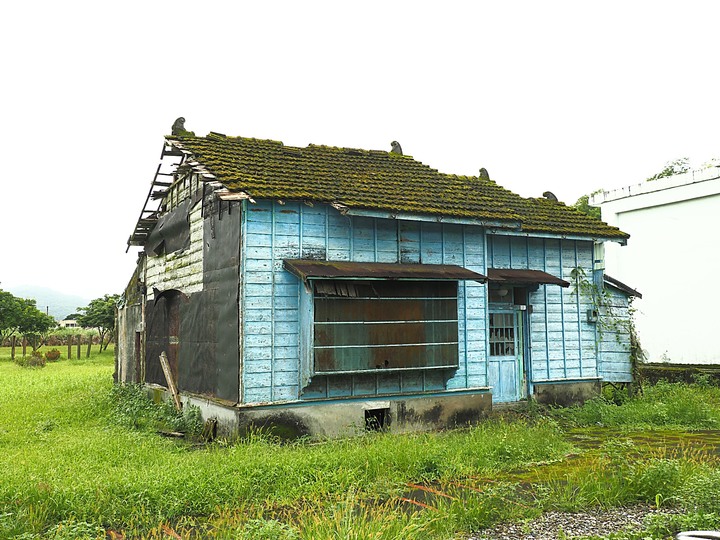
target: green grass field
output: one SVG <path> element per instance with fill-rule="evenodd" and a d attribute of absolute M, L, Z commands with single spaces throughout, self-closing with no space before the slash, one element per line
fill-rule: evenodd
<path fill-rule="evenodd" d="M 600 504 L 615 505 L 644 501 L 654 504 L 694 504 L 696 523 L 707 524 L 710 512 L 720 512 L 720 503 L 703 488 L 720 479 L 716 455 L 691 448 L 641 452 L 629 442 L 590 452 L 572 466 L 556 466 L 573 448 L 561 426 L 614 418 L 613 428 L 620 427 L 623 407 L 642 429 L 685 426 L 695 429 L 717 427 L 720 392 L 717 388 L 666 385 L 651 407 L 646 398 L 618 407 L 602 401 L 564 412 L 560 419 L 533 411 L 507 419 L 493 419 L 473 428 L 441 433 L 406 435 L 373 434 L 349 440 L 281 444 L 259 434 L 242 441 L 195 445 L 158 435 L 156 407 L 131 388 L 121 391 L 112 388 L 113 348 L 87 359 L 54 362 L 43 368 L 22 368 L 9 360 L 9 350 L 0 349 L 0 538 L 133 538 L 232 538 L 341 539 L 460 538 L 497 520 L 528 518 L 548 509 L 579 508 Z M 531 478 L 518 476 L 518 471 L 546 471 Z M 645 413 L 663 399 L 660 415 Z M 690 497 L 689 485 L 706 498 Z M 527 489 L 529 482 L 541 484 L 543 489 Z"/>

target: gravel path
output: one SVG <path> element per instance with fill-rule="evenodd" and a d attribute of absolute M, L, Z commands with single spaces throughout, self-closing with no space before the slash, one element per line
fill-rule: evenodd
<path fill-rule="evenodd" d="M 604 536 L 623 530 L 640 529 L 645 517 L 649 515 L 662 513 L 666 514 L 678 512 L 665 509 L 659 511 L 653 507 L 647 506 L 634 506 L 604 510 L 600 509 L 577 513 L 549 512 L 544 514 L 539 518 L 530 522 L 501 524 L 496 527 L 480 531 L 468 540 L 557 540 L 560 530 L 565 534 L 564 538 L 571 538 L 579 536 Z"/>

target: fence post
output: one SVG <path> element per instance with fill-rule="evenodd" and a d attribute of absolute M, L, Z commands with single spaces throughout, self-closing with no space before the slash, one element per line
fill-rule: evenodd
<path fill-rule="evenodd" d="M 23 358 L 24 357 L 26 356 L 27 341 L 23 336 L 22 343 Z"/>
<path fill-rule="evenodd" d="M 15 354 L 16 340 L 16 336 L 12 335 L 14 336 L 11 336 L 11 360 L 15 361 Z"/>
<path fill-rule="evenodd" d="M 82 335 L 77 335 L 77 340 L 76 344 L 77 348 L 77 358 L 80 359 L 81 357 L 81 345 Z"/>
<path fill-rule="evenodd" d="M 93 341 L 92 336 L 90 336 L 88 340 L 86 355 L 86 359 L 90 357 L 92 341 Z"/>
<path fill-rule="evenodd" d="M 68 335 L 67 340 L 67 346 L 68 350 L 67 355 L 68 360 L 72 359 L 72 349 L 73 337 L 72 335 Z"/>

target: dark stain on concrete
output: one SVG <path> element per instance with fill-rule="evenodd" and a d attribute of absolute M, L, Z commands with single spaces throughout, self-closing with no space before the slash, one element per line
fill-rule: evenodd
<path fill-rule="evenodd" d="M 590 399 L 600 394 L 600 382 L 592 382 L 590 383 L 575 383 L 553 384 L 536 384 L 535 389 L 535 397 L 538 402 L 545 405 L 551 405 L 567 407 L 576 404 L 581 404 Z"/>
<path fill-rule="evenodd" d="M 267 415 L 250 421 L 244 428 L 245 433 L 259 431 L 272 437 L 276 437 L 281 440 L 287 441 L 311 435 L 311 430 L 301 417 L 295 414 L 288 412 L 282 412 Z"/>
<path fill-rule="evenodd" d="M 462 427 L 477 423 L 486 416 L 484 411 L 478 408 L 466 408 L 454 412 L 449 419 L 447 425 L 448 428 Z"/>
<path fill-rule="evenodd" d="M 408 424 L 421 424 L 437 426 L 440 422 L 443 411 L 442 405 L 438 404 L 427 410 L 417 411 L 415 408 L 407 406 L 407 402 L 400 402 L 397 406 L 397 420 L 399 425 Z"/>

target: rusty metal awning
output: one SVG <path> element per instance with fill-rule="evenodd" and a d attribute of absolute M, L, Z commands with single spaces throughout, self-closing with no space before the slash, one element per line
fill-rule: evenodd
<path fill-rule="evenodd" d="M 632 296 L 642 299 L 642 294 L 638 291 L 634 289 L 620 281 L 604 273 L 603 279 L 605 284 L 613 287 L 628 295 L 628 296 Z"/>
<path fill-rule="evenodd" d="M 392 279 L 415 280 L 471 280 L 483 283 L 487 281 L 488 277 L 457 265 L 409 264 L 330 261 L 292 259 L 284 259 L 284 268 L 304 281 L 311 279 Z"/>
<path fill-rule="evenodd" d="M 521 285 L 530 284 L 552 284 L 559 285 L 563 287 L 567 287 L 571 284 L 564 280 L 542 271 L 537 270 L 517 269 L 502 269 L 488 268 L 488 278 L 490 282 L 499 283 L 509 283 Z"/>

